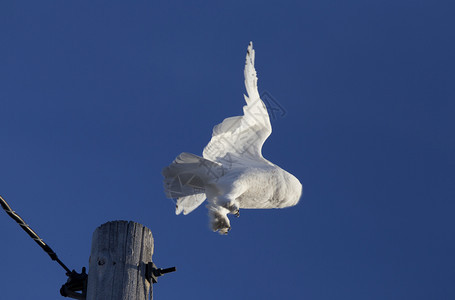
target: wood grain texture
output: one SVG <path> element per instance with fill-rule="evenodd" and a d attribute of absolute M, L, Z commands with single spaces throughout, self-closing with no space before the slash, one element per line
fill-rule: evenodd
<path fill-rule="evenodd" d="M 151 287 L 145 275 L 147 263 L 152 261 L 153 249 L 154 245 L 151 231 L 142 225 L 134 222 L 120 221 L 112 221 L 104 224 L 97 228 L 93 234 L 89 268 L 87 294 L 87 300 L 124 300 L 128 299 L 143 300 L 149 299 L 149 291 L 151 295 Z"/>

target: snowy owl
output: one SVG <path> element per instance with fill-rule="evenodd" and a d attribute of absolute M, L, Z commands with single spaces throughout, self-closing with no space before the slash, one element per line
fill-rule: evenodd
<path fill-rule="evenodd" d="M 225 235 L 231 228 L 227 213 L 239 216 L 239 209 L 281 208 L 293 206 L 298 203 L 302 193 L 302 185 L 296 177 L 264 158 L 261 151 L 262 147 L 272 130 L 268 112 L 258 92 L 256 71 L 254 66 L 255 52 L 251 41 L 248 47 L 244 72 L 245 85 L 248 96 L 244 95 L 246 104 L 243 108 L 244 115 L 227 118 L 213 128 L 212 138 L 203 151 L 203 157 L 188 153 L 182 153 L 167 167 L 163 168 L 165 194 L 169 198 L 176 199 L 176 214 L 189 214 L 207 199 L 211 229 Z"/>

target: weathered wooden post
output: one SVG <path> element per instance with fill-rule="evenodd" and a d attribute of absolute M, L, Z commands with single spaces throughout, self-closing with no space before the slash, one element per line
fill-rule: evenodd
<path fill-rule="evenodd" d="M 69 269 L 57 256 L 50 246 L 43 241 L 9 205 L 0 195 L 0 205 L 11 218 L 15 220 L 28 235 L 49 255 L 51 259 L 58 262 L 66 272 L 68 279 L 66 283 L 62 285 L 60 292 L 62 296 L 75 299 L 92 300 L 124 300 L 128 299 L 143 300 L 153 299 L 152 285 L 157 282 L 158 278 L 164 274 L 176 271 L 175 267 L 160 269 L 151 261 L 154 249 L 154 243 L 151 231 L 143 225 L 130 221 L 114 221 L 106 223 L 97 228 L 93 234 L 91 252 L 89 263 L 89 275 L 84 266 L 81 273 Z"/>
<path fill-rule="evenodd" d="M 120 221 L 113 221 L 104 224 L 97 228 L 93 234 L 91 252 L 89 263 L 89 268 L 87 292 L 87 300 L 124 300 L 128 299 L 143 300 L 147 300 L 150 292 L 152 300 L 152 286 L 148 279 L 147 265 L 152 259 L 154 244 L 151 230 L 142 225 L 134 222 Z"/>

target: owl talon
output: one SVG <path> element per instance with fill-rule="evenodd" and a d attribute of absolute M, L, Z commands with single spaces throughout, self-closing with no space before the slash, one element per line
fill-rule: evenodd
<path fill-rule="evenodd" d="M 224 235 L 228 233 L 229 232 L 231 228 L 229 220 L 227 216 L 228 210 L 222 207 L 210 206 L 209 207 L 210 217 L 211 223 L 211 227 L 214 232 L 217 232 Z"/>

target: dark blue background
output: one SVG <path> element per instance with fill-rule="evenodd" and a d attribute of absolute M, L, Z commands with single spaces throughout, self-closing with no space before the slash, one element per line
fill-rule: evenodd
<path fill-rule="evenodd" d="M 310 1 L 1 1 L 0 14 L 0 192 L 72 269 L 88 265 L 92 232 L 102 223 L 113 220 L 135 220 L 152 229 L 155 239 L 155 262 L 162 267 L 177 265 L 178 272 L 160 279 L 154 290 L 156 299 L 404 299 L 455 299 L 454 113 L 455 109 L 455 34 L 454 5 L 452 1 Z M 304 196 L 298 207 L 282 210 L 245 210 L 232 222 L 233 229 L 227 237 L 210 232 L 204 206 L 187 216 L 174 216 L 174 203 L 163 196 L 161 170 L 183 150 L 200 155 L 210 138 L 212 127 L 227 117 L 242 114 L 244 57 L 249 40 L 254 40 L 260 92 L 268 91 L 287 114 L 272 121 L 273 133 L 262 150 L 265 157 L 297 176 L 304 185 Z M 0 286 L 2 299 L 61 299 L 57 290 L 67 280 L 62 269 L 45 255 L 6 214 L 0 213 Z"/>

